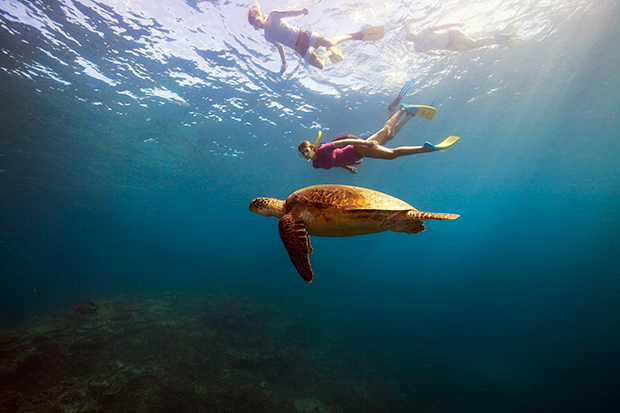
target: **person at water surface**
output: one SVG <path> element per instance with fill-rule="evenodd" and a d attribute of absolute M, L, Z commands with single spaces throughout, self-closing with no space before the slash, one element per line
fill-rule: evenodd
<path fill-rule="evenodd" d="M 350 134 L 339 137 L 328 143 L 317 144 L 318 138 L 314 145 L 306 140 L 302 141 L 298 147 L 300 156 L 312 162 L 314 168 L 330 169 L 334 167 L 341 167 L 356 175 L 358 169 L 352 165 L 358 165 L 364 157 L 391 160 L 399 157 L 441 150 L 453 145 L 460 137 L 451 136 L 439 145 L 434 145 L 428 142 L 421 146 L 404 146 L 393 149 L 382 146 L 393 138 L 410 119 L 414 117 L 419 107 L 412 105 L 400 105 L 399 109 L 390 117 L 381 130 L 365 139 Z"/>
<path fill-rule="evenodd" d="M 276 10 L 271 12 L 266 20 L 260 10 L 256 8 L 250 8 L 248 14 L 248 22 L 257 30 L 264 29 L 264 38 L 276 46 L 282 61 L 280 73 L 285 73 L 287 66 L 284 45 L 294 50 L 313 66 L 323 70 L 329 58 L 332 63 L 337 63 L 343 60 L 342 51 L 335 46 L 346 40 L 375 40 L 383 37 L 383 26 L 378 26 L 356 33 L 328 38 L 308 30 L 300 29 L 289 25 L 282 19 L 304 15 L 308 15 L 310 11 L 306 8 L 300 10 L 280 11 Z M 323 46 L 327 51 L 320 56 L 315 50 Z"/>
<path fill-rule="evenodd" d="M 431 55 L 440 55 L 448 53 L 451 51 L 461 51 L 473 49 L 495 44 L 503 44 L 510 47 L 515 41 L 512 37 L 516 31 L 513 26 L 508 27 L 501 33 L 496 34 L 492 36 L 487 36 L 475 39 L 458 28 L 463 26 L 463 23 L 450 23 L 426 27 L 418 32 L 413 26 L 411 16 L 405 22 L 406 40 L 414 43 L 414 51 L 418 53 L 425 53 Z"/>

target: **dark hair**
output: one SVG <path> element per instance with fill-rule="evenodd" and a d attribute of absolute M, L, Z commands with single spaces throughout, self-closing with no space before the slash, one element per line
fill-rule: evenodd
<path fill-rule="evenodd" d="M 255 8 L 250 8 L 248 14 L 248 20 L 251 26 L 252 25 L 253 26 L 257 18 L 261 16 L 260 15 L 259 11 Z"/>

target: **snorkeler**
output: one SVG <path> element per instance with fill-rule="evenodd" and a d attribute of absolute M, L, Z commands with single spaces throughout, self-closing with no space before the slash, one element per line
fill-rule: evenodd
<path fill-rule="evenodd" d="M 308 141 L 301 142 L 298 148 L 301 157 L 313 162 L 313 167 L 327 169 L 335 167 L 341 167 L 355 174 L 357 170 L 353 165 L 358 165 L 364 157 L 391 160 L 399 157 L 441 150 L 451 146 L 460 138 L 456 136 L 451 136 L 438 145 L 434 145 L 429 142 L 425 142 L 424 146 L 405 146 L 392 149 L 382 146 L 392 139 L 408 121 L 416 115 L 431 120 L 435 113 L 436 109 L 428 106 L 409 105 L 401 104 L 395 112 L 380 130 L 366 139 L 353 135 L 347 135 L 338 137 L 331 142 L 318 144 L 321 133 L 313 145 Z"/>
<path fill-rule="evenodd" d="M 405 22 L 406 40 L 414 42 L 414 51 L 420 53 L 425 53 L 431 55 L 440 55 L 449 53 L 449 51 L 460 51 L 478 48 L 494 44 L 502 44 L 508 47 L 512 47 L 516 41 L 512 37 L 515 32 L 514 26 L 508 27 L 501 33 L 491 36 L 482 37 L 477 39 L 473 38 L 456 27 L 462 27 L 464 23 L 445 24 L 427 27 L 418 32 L 413 28 L 410 16 Z"/>
<path fill-rule="evenodd" d="M 383 38 L 383 26 L 373 27 L 357 33 L 334 37 L 330 39 L 311 31 L 292 27 L 281 19 L 310 14 L 308 9 L 285 11 L 272 11 L 266 20 L 263 16 L 257 1 L 257 8 L 250 8 L 248 15 L 248 21 L 256 30 L 265 29 L 264 38 L 277 46 L 282 62 L 280 73 L 284 73 L 287 68 L 284 45 L 294 50 L 313 66 L 323 70 L 328 58 L 333 63 L 338 63 L 344 59 L 341 50 L 335 45 L 348 40 L 375 40 Z M 328 50 L 320 57 L 315 50 L 322 46 Z"/>

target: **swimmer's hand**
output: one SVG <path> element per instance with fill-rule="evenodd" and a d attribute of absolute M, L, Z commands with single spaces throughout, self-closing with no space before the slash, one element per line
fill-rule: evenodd
<path fill-rule="evenodd" d="M 280 69 L 280 74 L 283 74 L 286 70 L 287 68 L 287 64 L 285 63 L 283 63 Z"/>
<path fill-rule="evenodd" d="M 305 7 L 302 11 L 304 15 L 308 15 L 309 14 L 309 10 L 306 8 Z"/>
<path fill-rule="evenodd" d="M 347 170 L 351 173 L 353 174 L 357 174 L 357 168 L 353 167 L 349 165 L 346 165 L 342 167 Z"/>

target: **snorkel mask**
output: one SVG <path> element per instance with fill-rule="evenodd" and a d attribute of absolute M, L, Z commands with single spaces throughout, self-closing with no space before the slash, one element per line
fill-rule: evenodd
<path fill-rule="evenodd" d="M 318 135 L 313 145 L 312 146 L 308 148 L 314 149 L 318 143 L 322 135 L 322 131 L 320 131 L 319 130 Z M 299 157 L 304 158 L 309 162 L 311 161 L 311 157 L 310 159 L 305 157 L 300 151 L 298 154 Z"/>

